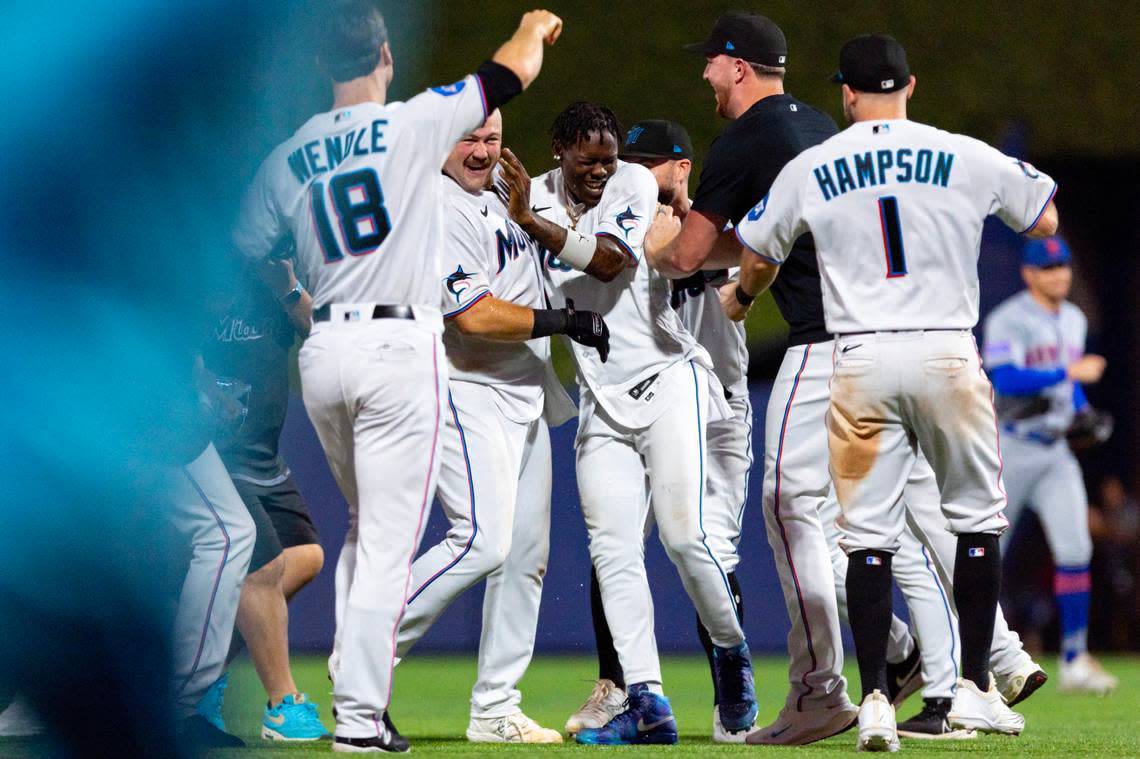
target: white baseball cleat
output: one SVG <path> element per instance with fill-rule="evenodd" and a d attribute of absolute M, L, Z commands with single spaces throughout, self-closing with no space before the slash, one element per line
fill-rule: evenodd
<path fill-rule="evenodd" d="M 1025 721 L 1023 716 L 1011 710 L 1005 703 L 992 681 L 988 690 L 983 692 L 970 680 L 958 677 L 956 692 L 948 717 L 951 727 L 987 733 L 1018 735 L 1024 729 Z"/>
<path fill-rule="evenodd" d="M 598 679 L 590 696 L 577 712 L 570 716 L 565 725 L 566 732 L 573 736 L 584 729 L 596 729 L 605 726 L 611 719 L 624 710 L 627 697 L 625 691 L 617 687 L 610 679 Z"/>
<path fill-rule="evenodd" d="M 715 743 L 726 743 L 743 744 L 748 734 L 755 729 L 755 723 L 747 729 L 735 731 L 730 731 L 725 729 L 720 719 L 719 708 L 714 706 L 713 713 L 713 731 L 712 738 Z"/>
<path fill-rule="evenodd" d="M 563 742 L 562 735 L 555 730 L 543 727 L 522 712 L 520 711 L 501 717 L 471 717 L 466 733 L 467 739 L 472 742 L 488 743 L 550 744 Z"/>
<path fill-rule="evenodd" d="M 1003 674 L 992 672 L 996 687 L 1008 706 L 1013 706 L 1028 698 L 1048 680 L 1048 676 L 1038 664 L 1030 658 L 1011 673 Z"/>
<path fill-rule="evenodd" d="M 17 695 L 8 706 L 0 715 L 0 737 L 26 737 L 38 735 L 44 732 L 44 726 L 40 719 L 21 696 Z"/>
<path fill-rule="evenodd" d="M 1090 693 L 1103 696 L 1111 692 L 1117 687 L 1119 682 L 1117 678 L 1105 671 L 1097 660 L 1086 652 L 1079 655 L 1070 662 L 1061 661 L 1059 667 L 1059 691 L 1070 693 Z"/>
<path fill-rule="evenodd" d="M 839 734 L 854 726 L 859 716 L 859 708 L 844 697 L 843 703 L 833 707 L 808 710 L 800 712 L 784 707 L 773 723 L 748 734 L 745 743 L 752 745 L 806 745 Z"/>
<path fill-rule="evenodd" d="M 857 751 L 897 752 L 900 747 L 896 723 L 895 710 L 886 695 L 877 689 L 864 698 L 859 710 Z"/>

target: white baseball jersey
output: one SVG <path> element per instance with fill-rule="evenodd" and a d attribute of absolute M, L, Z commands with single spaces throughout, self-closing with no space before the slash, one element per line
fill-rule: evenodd
<path fill-rule="evenodd" d="M 403 103 L 362 103 L 313 116 L 292 137 L 277 147 L 263 163 L 244 199 L 234 241 L 238 250 L 250 259 L 263 259 L 291 232 L 316 307 L 334 303 L 370 303 L 405 304 L 438 310 L 439 257 L 442 229 L 441 167 L 457 140 L 486 120 L 486 105 L 479 78 L 473 74 L 454 84 L 429 90 Z"/>
<path fill-rule="evenodd" d="M 1049 312 L 1025 291 L 1009 298 L 992 311 L 985 321 L 984 359 L 988 370 L 1007 364 L 1022 369 L 1051 370 L 1063 369 L 1083 356 L 1087 332 L 1087 320 L 1079 308 L 1072 303 L 1063 302 L 1058 313 Z M 1065 378 L 1035 395 L 1018 397 L 996 395 L 995 402 L 999 416 L 1006 428 L 1018 435 L 1038 434 L 1048 438 L 1060 438 L 1071 424 L 1074 414 L 1073 383 Z"/>
<path fill-rule="evenodd" d="M 781 171 L 770 191 L 736 228 L 741 242 L 763 257 L 782 264 L 796 239 L 808 231 L 813 234 L 822 276 L 825 319 L 828 331 L 839 334 L 885 330 L 973 328 L 978 316 L 977 260 L 984 217 L 994 213 L 1018 233 L 1033 227 L 1057 189 L 1054 181 L 1028 164 L 1005 155 L 980 141 L 902 119 L 860 122 L 796 157 Z"/>
<path fill-rule="evenodd" d="M 551 288 L 550 299 L 556 307 L 564 307 L 566 299 L 573 299 L 577 309 L 599 312 L 610 326 L 610 352 L 607 363 L 602 363 L 596 350 L 570 342 L 580 381 L 590 388 L 603 407 L 618 422 L 633 428 L 644 427 L 665 411 L 653 402 L 655 392 L 637 392 L 639 384 L 680 362 L 693 359 L 711 371 L 711 359 L 684 327 L 669 303 L 670 282 L 641 261 L 645 234 L 656 210 L 658 189 L 652 173 L 643 166 L 621 162 L 613 176 L 608 180 L 600 202 L 589 210 L 566 195 L 561 169 L 555 169 L 531 181 L 531 203 L 543 217 L 584 234 L 605 235 L 617 240 L 630 257 L 629 267 L 608 284 L 568 267 L 548 252 L 544 267 Z"/>
<path fill-rule="evenodd" d="M 442 310 L 445 317 L 459 315 L 488 295 L 530 308 L 545 308 L 544 280 L 541 271 L 541 247 L 508 217 L 507 209 L 495 192 L 488 191 L 475 195 L 465 191 L 450 179 L 444 179 L 445 212 L 443 257 Z M 523 342 L 497 342 L 464 335 L 455 325 L 449 324 L 443 335 L 452 379 L 494 386 L 500 399 L 499 408 L 512 421 L 523 423 L 535 420 L 543 411 L 543 383 L 550 354 L 550 339 L 546 337 Z"/>
<path fill-rule="evenodd" d="M 721 307 L 717 288 L 736 275 L 739 269 L 735 267 L 726 271 L 702 271 L 682 280 L 674 280 L 672 285 L 671 305 L 676 309 L 684 327 L 710 355 L 716 375 L 725 388 L 731 389 L 745 380 L 748 361 L 748 354 L 744 324 L 729 320 Z"/>

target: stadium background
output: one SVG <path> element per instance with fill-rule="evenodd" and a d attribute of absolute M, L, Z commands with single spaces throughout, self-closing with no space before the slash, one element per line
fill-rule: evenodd
<path fill-rule="evenodd" d="M 737 6 L 761 11 L 780 23 L 789 41 L 788 91 L 842 120 L 837 92 L 829 82 L 841 43 L 854 34 L 886 30 L 904 43 L 919 83 L 911 117 L 973 135 L 1033 162 L 1059 180 L 1063 232 L 1078 253 L 1073 298 L 1090 316 L 1090 349 L 1108 357 L 1106 379 L 1088 392 L 1094 404 L 1114 412 L 1118 422 L 1115 438 L 1083 461 L 1092 499 L 1104 477 L 1119 475 L 1132 493 L 1138 486 L 1134 452 L 1140 449 L 1137 424 L 1140 336 L 1135 315 L 1140 274 L 1139 198 L 1133 179 L 1140 170 L 1140 136 L 1135 102 L 1123 97 L 1140 77 L 1140 59 L 1132 53 L 1140 39 L 1140 15 L 1102 2 L 963 2 L 952 5 L 910 1 L 851 3 L 596 2 L 548 3 L 567 20 L 567 28 L 532 90 L 505 109 L 505 144 L 515 149 L 534 175 L 551 167 L 548 127 L 559 109 L 578 98 L 609 104 L 625 125 L 642 118 L 665 117 L 686 125 L 697 149 L 693 189 L 704 151 L 725 123 L 714 115 L 711 89 L 701 80 L 702 60 L 682 52 L 681 45 L 701 39 L 718 13 Z M 328 106 L 327 85 L 311 66 L 310 32 L 316 22 L 302 2 L 283 3 L 280 24 L 254 24 L 248 52 L 250 106 L 237 113 L 237 169 L 250 176 L 262 156 L 312 114 Z M 399 100 L 429 86 L 458 79 L 492 51 L 529 2 L 491 2 L 478 5 L 437 1 L 385 5 L 397 69 L 391 97 Z M 555 432 L 555 488 L 551 559 L 539 628 L 540 651 L 592 651 L 587 592 L 589 565 L 573 480 L 573 423 Z M 759 509 L 760 469 L 753 475 L 741 552 L 750 641 L 756 650 L 783 651 L 787 625 Z M 294 399 L 283 445 L 320 528 L 333 560 L 344 530 L 344 509 L 298 399 Z M 1119 576 L 1137 577 L 1137 538 L 1114 545 L 1114 563 L 1093 568 L 1098 603 L 1092 629 L 1094 643 L 1140 647 L 1136 584 Z M 1030 518 L 1022 527 L 1008 566 L 1025 567 L 1006 583 L 1006 604 L 1013 619 L 1040 630 L 1035 642 L 1052 643 L 1049 558 L 1039 529 Z M 663 650 L 694 650 L 692 611 L 674 571 L 654 538 L 647 556 L 656 593 L 659 641 Z M 762 456 L 762 422 L 768 385 L 782 355 L 784 325 L 767 297 L 748 320 L 757 456 Z M 1017 238 L 994 221 L 988 228 L 981 258 L 982 313 L 1020 288 Z M 300 650 L 326 651 L 331 640 L 332 561 L 320 578 L 297 598 L 292 607 L 292 643 Z M 477 589 L 458 601 L 421 645 L 428 650 L 471 650 L 477 645 L 481 592 Z M 425 546 L 442 536 L 446 524 L 437 512 L 430 523 Z M 568 381 L 571 374 L 561 353 L 559 369 Z"/>

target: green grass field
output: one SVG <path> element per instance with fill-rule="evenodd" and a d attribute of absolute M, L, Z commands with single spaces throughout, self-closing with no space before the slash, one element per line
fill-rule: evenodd
<path fill-rule="evenodd" d="M 706 662 L 700 657 L 674 657 L 663 660 L 666 689 L 672 701 L 682 735 L 681 744 L 674 747 L 599 748 L 574 745 L 534 747 L 470 744 L 462 737 L 467 724 L 469 691 L 474 677 L 474 657 L 411 658 L 398 668 L 392 718 L 412 741 L 415 754 L 480 755 L 500 751 L 521 755 L 632 751 L 640 755 L 724 755 L 757 752 L 789 755 L 829 755 L 854 751 L 855 733 L 849 732 L 811 746 L 801 748 L 726 746 L 711 744 L 711 693 Z M 1104 658 L 1105 665 L 1121 679 L 1120 691 L 1106 698 L 1057 694 L 1052 682 L 1019 707 L 1029 724 L 1021 737 L 984 736 L 974 741 L 903 741 L 903 751 L 914 754 L 982 753 L 993 757 L 1094 755 L 1100 757 L 1138 757 L 1140 748 L 1140 658 Z M 546 657 L 535 659 L 522 686 L 525 711 L 543 724 L 560 730 L 566 717 L 588 695 L 594 674 L 594 661 L 583 657 Z M 330 752 L 328 743 L 285 746 L 260 740 L 259 731 L 263 694 L 250 664 L 244 659 L 234 664 L 224 712 L 230 729 L 250 743 L 247 749 L 213 752 L 211 758 L 328 756 Z M 784 699 L 786 684 L 785 661 L 766 657 L 755 662 L 762 723 L 774 718 Z M 326 724 L 332 727 L 324 659 L 309 657 L 293 660 L 299 684 L 319 704 Z M 0 757 L 36 756 L 34 744 L 12 740 L 0 741 Z M 911 716 L 921 705 L 917 694 L 900 711 L 902 719 Z M 1052 674 L 1052 661 L 1045 667 Z"/>

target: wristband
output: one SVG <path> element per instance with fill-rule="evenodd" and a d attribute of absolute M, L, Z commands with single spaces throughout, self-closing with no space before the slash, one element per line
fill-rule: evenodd
<path fill-rule="evenodd" d="M 558 260 L 573 269 L 580 271 L 584 271 L 593 259 L 597 244 L 597 238 L 593 235 L 585 236 L 572 229 L 566 229 L 567 237 L 563 248 L 557 254 Z"/>
<path fill-rule="evenodd" d="M 567 329 L 568 315 L 565 309 L 534 309 L 534 324 L 532 329 L 531 338 L 539 338 L 561 333 Z"/>
<path fill-rule="evenodd" d="M 283 304 L 288 305 L 292 305 L 300 301 L 303 292 L 303 288 L 301 283 L 298 279 L 294 286 L 287 292 L 279 297 L 278 300 Z"/>
<path fill-rule="evenodd" d="M 738 283 L 735 292 L 736 299 L 739 304 L 745 307 L 750 307 L 755 300 L 757 296 L 746 294 L 738 281 Z"/>

